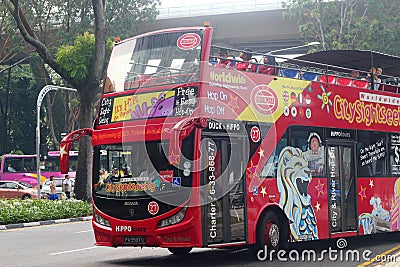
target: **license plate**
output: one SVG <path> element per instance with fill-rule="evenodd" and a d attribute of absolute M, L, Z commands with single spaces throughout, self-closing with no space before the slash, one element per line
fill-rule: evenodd
<path fill-rule="evenodd" d="M 124 243 L 127 244 L 136 244 L 145 245 L 146 243 L 146 237 L 144 236 L 124 236 Z"/>

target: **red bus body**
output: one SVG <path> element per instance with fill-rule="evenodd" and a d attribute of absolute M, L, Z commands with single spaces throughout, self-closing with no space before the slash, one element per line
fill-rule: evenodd
<path fill-rule="evenodd" d="M 252 245 L 278 247 L 274 240 L 283 246 L 286 241 L 292 242 L 399 231 L 400 171 L 399 149 L 400 145 L 400 95 L 391 92 L 375 91 L 358 87 L 320 81 L 290 78 L 215 67 L 210 64 L 212 27 L 169 29 L 142 35 L 116 45 L 110 61 L 106 82 L 94 128 L 89 130 L 94 148 L 93 193 L 94 214 L 93 225 L 97 246 L 146 246 L 176 248 L 213 247 Z M 147 47 L 155 54 L 154 46 L 164 40 L 179 54 L 175 61 L 151 58 L 140 48 Z M 187 59 L 197 49 L 199 63 L 194 61 L 197 71 L 190 68 L 184 73 L 175 70 L 180 57 Z M 122 61 L 129 62 L 134 67 L 119 77 L 112 75 Z M 139 169 L 149 163 L 154 167 L 155 175 L 139 174 Z M 119 46 L 135 47 L 125 59 L 119 53 Z M 141 57 L 135 54 L 136 49 L 150 60 L 140 71 Z M 279 228 L 278 239 L 264 236 L 273 235 L 274 225 Z M 171 65 L 170 69 L 160 74 L 156 69 Z M 68 135 L 62 144 L 68 143 Z M 135 73 L 131 80 L 130 73 Z"/>

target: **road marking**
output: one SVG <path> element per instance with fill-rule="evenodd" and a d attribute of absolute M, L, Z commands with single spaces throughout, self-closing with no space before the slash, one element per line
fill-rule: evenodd
<path fill-rule="evenodd" d="M 377 255 L 370 260 L 362 264 L 358 265 L 358 267 L 364 267 L 369 265 L 375 262 L 378 257 L 381 258 L 386 255 L 396 250 L 400 249 L 400 245 L 397 246 L 392 248 L 378 255 Z"/>
<path fill-rule="evenodd" d="M 75 231 L 76 234 L 89 232 L 93 232 L 93 228 L 92 230 L 87 230 L 76 232 Z"/>
<path fill-rule="evenodd" d="M 81 251 L 94 249 L 99 247 L 96 246 L 91 247 L 85 248 L 72 250 L 57 252 L 49 254 L 51 256 L 63 254 L 76 252 Z"/>

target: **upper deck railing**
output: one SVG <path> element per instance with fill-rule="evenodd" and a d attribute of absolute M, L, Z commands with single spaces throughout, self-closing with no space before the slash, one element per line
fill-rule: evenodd
<path fill-rule="evenodd" d="M 207 15 L 213 15 L 234 13 L 245 12 L 257 11 L 270 10 L 280 9 L 284 8 L 283 0 L 247 0 L 249 1 L 241 0 L 227 0 L 222 2 L 196 5 L 189 5 L 159 8 L 160 13 L 157 17 L 157 19 L 162 19 L 183 17 L 187 17 Z"/>
<path fill-rule="evenodd" d="M 257 73 L 261 66 L 270 66 L 274 68 L 274 75 L 289 78 L 320 82 L 364 89 L 369 89 L 396 93 L 400 93 L 400 78 L 395 76 L 382 74 L 377 76 L 377 80 L 373 79 L 374 75 L 368 70 L 352 69 L 342 66 L 338 66 L 314 62 L 298 59 L 290 59 L 283 56 L 271 55 L 274 59 L 275 63 L 266 65 L 262 63 L 263 54 L 255 52 L 252 52 L 253 57 L 250 63 L 256 67 L 247 69 Z M 231 67 L 235 68 L 236 63 L 241 61 L 241 59 L 232 55 L 242 51 L 241 50 L 230 48 L 216 46 L 212 45 L 213 49 L 223 48 L 227 50 L 231 61 L 232 62 Z M 210 64 L 215 65 L 219 59 L 217 55 L 213 54 L 210 59 Z M 356 71 L 359 76 L 357 77 L 351 77 L 351 71 Z M 278 64 L 277 59 L 281 59 Z"/>

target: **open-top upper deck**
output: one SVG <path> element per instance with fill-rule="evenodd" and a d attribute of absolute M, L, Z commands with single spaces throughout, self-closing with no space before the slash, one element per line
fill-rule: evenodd
<path fill-rule="evenodd" d="M 276 63 L 280 57 L 275 57 L 274 63 L 263 64 L 261 59 L 263 54 L 253 52 L 252 71 L 238 71 L 234 66 L 241 62 L 240 58 L 231 56 L 241 51 L 227 48 L 232 68 L 220 68 L 216 63 L 221 60 L 218 51 L 221 47 L 213 45 L 211 40 L 212 28 L 183 28 L 160 31 L 138 36 L 115 46 L 110 62 L 95 129 L 104 129 L 125 126 L 144 125 L 154 119 L 158 124 L 167 118 L 177 122 L 182 118 L 191 116 L 227 120 L 254 121 L 275 123 L 280 120 L 288 124 L 298 124 L 321 125 L 335 127 L 354 127 L 364 129 L 371 127 L 382 130 L 395 131 L 400 122 L 400 98 L 397 94 L 400 60 L 399 58 L 370 51 L 323 51 Z M 368 80 L 370 66 L 381 67 L 384 71 L 379 78 L 379 82 Z M 275 71 L 270 75 L 261 74 L 259 70 L 264 66 L 272 67 Z M 357 70 L 360 75 L 356 78 L 350 77 L 351 70 Z"/>

